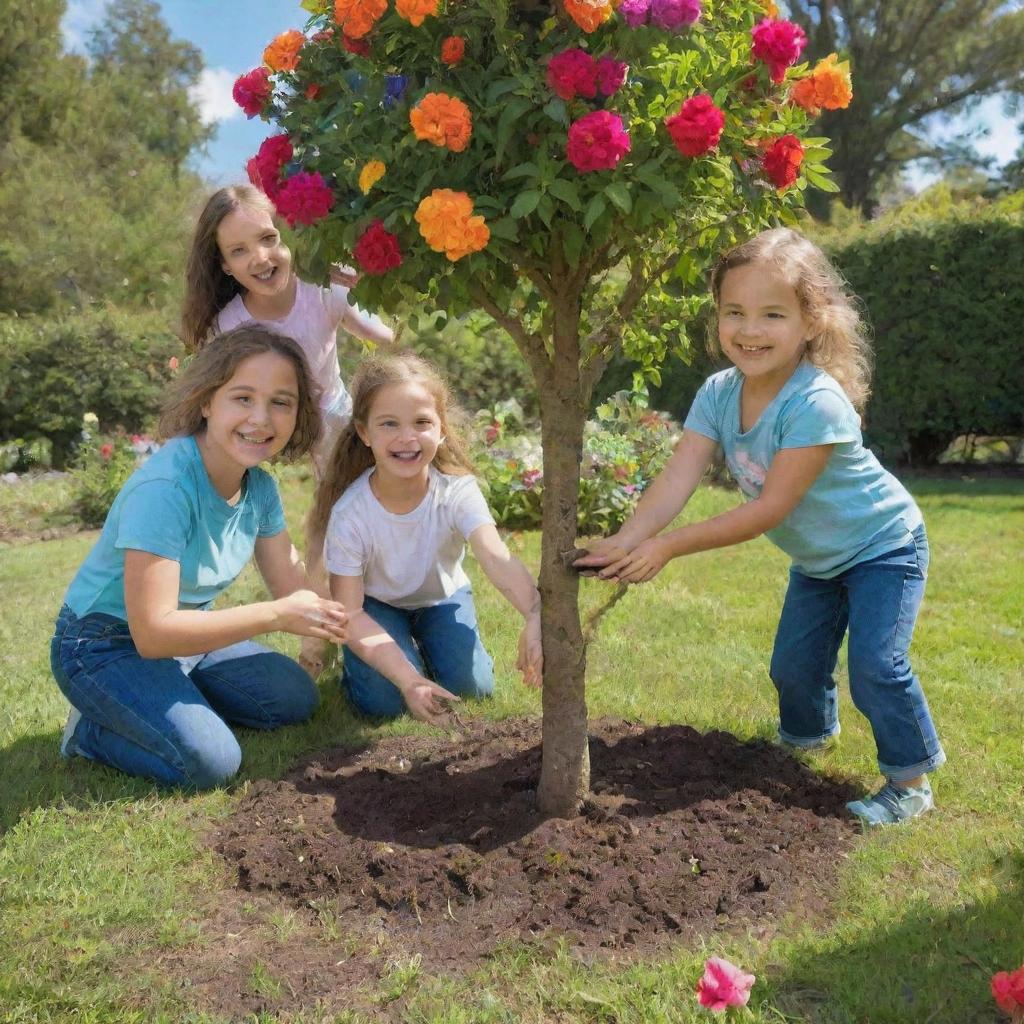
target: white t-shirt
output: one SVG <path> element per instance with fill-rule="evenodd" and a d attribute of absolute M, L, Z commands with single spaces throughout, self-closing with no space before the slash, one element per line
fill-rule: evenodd
<path fill-rule="evenodd" d="M 462 566 L 466 539 L 481 525 L 495 523 L 475 477 L 444 474 L 430 466 L 428 492 L 418 507 L 409 513 L 395 514 L 385 509 L 372 492 L 369 481 L 374 469 L 370 468 L 348 487 L 333 507 L 325 536 L 325 566 L 334 575 L 363 577 L 364 594 L 395 607 L 413 609 L 439 604 L 470 582 Z"/>

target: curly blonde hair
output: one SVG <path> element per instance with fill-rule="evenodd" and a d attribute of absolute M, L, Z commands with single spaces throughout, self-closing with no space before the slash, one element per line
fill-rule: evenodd
<path fill-rule="evenodd" d="M 452 475 L 468 475 L 474 472 L 463 433 L 464 415 L 455 403 L 447 383 L 434 365 L 410 351 L 365 359 L 358 367 L 350 382 L 353 405 L 352 419 L 335 442 L 327 470 L 318 486 L 309 516 L 308 529 L 312 536 L 323 536 L 334 505 L 349 486 L 374 464 L 373 452 L 358 436 L 357 427 L 366 427 L 375 397 L 385 387 L 396 384 L 414 383 L 422 386 L 434 399 L 444 442 L 437 450 L 433 463 L 441 472 Z"/>
<path fill-rule="evenodd" d="M 762 232 L 753 238 L 725 252 L 719 259 L 711 274 L 711 288 L 715 303 L 719 306 L 723 281 L 729 270 L 755 263 L 766 263 L 778 270 L 794 289 L 802 311 L 807 319 L 821 325 L 819 333 L 807 341 L 806 352 L 808 360 L 828 373 L 839 383 L 856 409 L 862 411 L 869 397 L 873 356 L 868 330 L 859 308 L 861 302 L 847 290 L 846 283 L 819 247 L 798 232 L 788 228 L 777 228 Z M 716 317 L 709 333 L 709 345 L 714 353 L 719 354 Z"/>

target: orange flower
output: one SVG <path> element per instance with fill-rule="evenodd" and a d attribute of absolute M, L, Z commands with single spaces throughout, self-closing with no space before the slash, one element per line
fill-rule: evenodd
<path fill-rule="evenodd" d="M 761 6 L 766 16 L 773 18 L 777 18 L 779 15 L 779 9 L 774 0 L 761 0 Z"/>
<path fill-rule="evenodd" d="M 813 117 L 817 117 L 823 109 L 834 110 L 847 108 L 852 100 L 853 93 L 850 71 L 848 62 L 839 63 L 837 54 L 833 53 L 819 62 L 816 66 L 812 74 L 796 83 L 790 94 L 790 100 L 807 111 Z"/>
<path fill-rule="evenodd" d="M 396 11 L 401 17 L 417 27 L 421 25 L 426 17 L 436 15 L 438 7 L 438 0 L 396 0 Z"/>
<path fill-rule="evenodd" d="M 284 32 L 275 37 L 265 49 L 263 55 L 263 62 L 273 71 L 292 71 L 297 67 L 299 60 L 299 51 L 306 41 L 303 33 L 295 28 Z"/>
<path fill-rule="evenodd" d="M 444 252 L 449 260 L 454 262 L 471 253 L 482 250 L 488 244 L 490 232 L 482 216 L 472 216 L 473 200 L 464 192 L 457 192 L 447 189 L 435 189 L 419 203 L 415 216 L 422 236 L 433 251 Z"/>
<path fill-rule="evenodd" d="M 442 42 L 440 57 L 441 61 L 451 66 L 457 65 L 463 58 L 465 51 L 465 39 L 459 36 L 448 36 Z"/>
<path fill-rule="evenodd" d="M 462 152 L 469 143 L 472 130 L 472 121 L 469 109 L 461 100 L 443 93 L 428 93 L 410 112 L 410 121 L 417 139 L 431 142 L 434 146 L 444 146 L 454 152 Z"/>
<path fill-rule="evenodd" d="M 581 29 L 588 34 L 592 32 L 611 17 L 614 9 L 611 0 L 563 0 L 566 11 Z"/>
<path fill-rule="evenodd" d="M 354 39 L 360 39 L 369 33 L 387 8 L 387 0 L 334 0 L 334 8 L 335 20 L 345 36 Z"/>

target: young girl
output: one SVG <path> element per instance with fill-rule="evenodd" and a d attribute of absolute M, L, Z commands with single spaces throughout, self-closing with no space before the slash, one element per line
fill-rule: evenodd
<path fill-rule="evenodd" d="M 436 723 L 459 693 L 483 697 L 493 690 L 493 664 L 480 639 L 469 582 L 462 566 L 466 540 L 486 575 L 524 618 L 517 664 L 527 685 L 539 686 L 542 664 L 538 591 L 526 567 L 510 554 L 498 533 L 452 421 L 449 392 L 434 368 L 412 354 L 366 360 L 353 377 L 354 418 L 338 440 L 328 474 L 320 485 L 312 513 L 314 531 L 326 529 L 325 556 L 333 596 L 349 609 L 350 619 L 342 682 L 355 706 L 367 714 L 394 717 L 406 707 L 415 718 Z"/>
<path fill-rule="evenodd" d="M 311 452 L 316 477 L 321 479 L 334 442 L 351 415 L 351 400 L 340 374 L 336 333 L 339 325 L 359 338 L 380 343 L 393 341 L 392 331 L 376 317 L 367 315 L 349 302 L 347 286 L 355 282 L 355 276 L 338 269 L 330 288 L 322 288 L 300 280 L 293 271 L 291 255 L 275 225 L 273 202 L 252 185 L 237 185 L 218 190 L 209 198 L 198 220 L 187 262 L 183 323 L 184 342 L 189 349 L 198 350 L 213 335 L 249 322 L 257 322 L 299 342 L 320 392 L 319 407 L 325 424 L 320 441 Z M 307 537 L 307 558 L 311 580 L 320 581 L 323 536 Z M 324 644 L 306 640 L 300 660 L 315 676 L 323 666 Z"/>
<path fill-rule="evenodd" d="M 878 792 L 847 806 L 867 824 L 886 824 L 917 816 L 934 806 L 926 775 L 945 761 L 920 683 L 910 668 L 908 649 L 925 586 L 929 550 L 920 511 L 909 494 L 863 445 L 858 413 L 869 393 L 869 349 L 858 314 L 839 277 L 819 249 L 792 229 L 769 230 L 724 255 L 711 276 L 721 348 L 734 367 L 709 377 L 696 396 L 675 453 L 619 533 L 592 545 L 577 567 L 601 567 L 600 577 L 636 583 L 650 581 L 671 558 L 750 540 L 763 533 L 794 559 L 769 671 L 779 694 L 781 741 L 800 748 L 817 747 L 839 732 L 836 684 L 832 675 L 843 636 L 849 630 L 849 676 L 853 702 L 871 722 L 884 784 Z M 723 514 L 662 533 L 690 498 L 719 445 L 748 503 Z"/>
<path fill-rule="evenodd" d="M 61 748 L 63 756 L 79 755 L 169 785 L 205 788 L 224 782 L 237 772 L 242 752 L 227 722 L 264 730 L 308 719 L 317 705 L 317 691 L 310 676 L 292 660 L 251 641 L 253 636 L 274 630 L 339 642 L 345 640 L 347 617 L 341 604 L 314 594 L 287 531 L 274 479 L 257 465 L 276 456 L 301 457 L 316 443 L 321 426 L 304 357 L 296 343 L 252 324 L 227 333 L 197 355 L 169 394 L 160 419 L 161 435 L 172 438 L 129 478 L 114 502 L 99 539 L 74 578 L 66 594 L 51 645 L 51 666 L 58 685 L 72 705 Z M 224 610 L 205 610 L 253 556 L 274 599 Z"/>

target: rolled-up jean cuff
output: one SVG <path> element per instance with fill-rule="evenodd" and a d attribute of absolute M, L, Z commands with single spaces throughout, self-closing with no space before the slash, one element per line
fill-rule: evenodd
<path fill-rule="evenodd" d="M 905 782 L 924 774 L 929 774 L 946 762 L 945 752 L 940 749 L 936 754 L 914 765 L 903 767 L 894 767 L 885 765 L 879 762 L 879 769 L 881 773 L 893 782 Z"/>
<path fill-rule="evenodd" d="M 818 736 L 810 737 L 798 737 L 784 731 L 780 726 L 778 730 L 778 736 L 781 741 L 793 747 L 804 749 L 811 749 L 822 745 L 832 738 L 840 734 L 840 726 L 838 722 L 834 728 Z"/>

